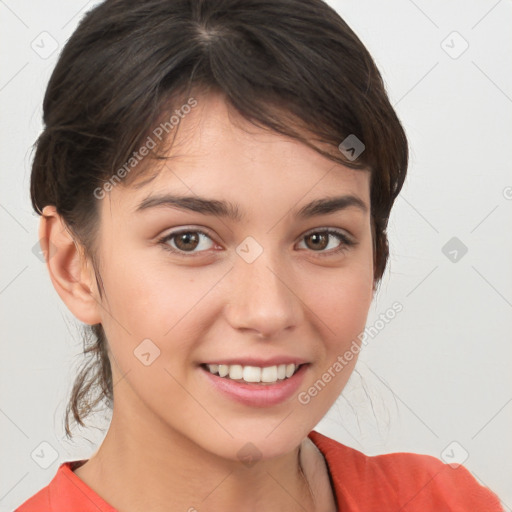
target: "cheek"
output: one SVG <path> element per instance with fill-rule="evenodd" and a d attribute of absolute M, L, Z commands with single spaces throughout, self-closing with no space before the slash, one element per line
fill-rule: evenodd
<path fill-rule="evenodd" d="M 316 328 L 315 337 L 319 340 L 316 353 L 317 359 L 310 377 L 304 384 L 297 396 L 301 417 L 306 421 L 320 421 L 336 401 L 350 378 L 358 359 L 361 343 L 358 337 L 364 330 L 372 297 L 372 277 L 363 266 L 358 269 L 352 265 L 341 271 L 335 271 L 331 276 L 311 281 L 315 283 L 315 287 L 311 287 L 305 304 L 313 306 L 309 312 L 308 322 Z"/>
<path fill-rule="evenodd" d="M 104 278 L 104 283 L 108 298 L 108 304 L 111 312 L 119 322 L 123 321 L 139 333 L 145 329 L 149 329 L 144 335 L 153 335 L 158 337 L 168 330 L 188 311 L 197 303 L 204 291 L 201 290 L 209 284 L 205 281 L 204 286 L 198 286 L 198 282 L 194 278 L 193 270 L 177 266 L 173 269 L 171 264 L 165 264 L 164 258 L 159 258 L 157 262 L 148 258 L 146 254 L 141 253 L 140 257 L 132 256 L 131 260 L 126 258 L 109 268 Z"/>
<path fill-rule="evenodd" d="M 311 294 L 307 302 L 313 304 L 310 320 L 318 329 L 317 334 L 322 343 L 322 349 L 318 354 L 318 361 L 311 379 L 302 390 L 302 394 L 298 396 L 300 404 L 306 405 L 305 409 L 320 419 L 334 403 L 344 388 L 356 364 L 361 347 L 360 335 L 364 330 L 370 305 L 372 300 L 372 281 L 367 272 L 354 272 L 341 273 L 327 281 L 315 293 Z"/>
<path fill-rule="evenodd" d="M 334 345 L 342 349 L 344 344 L 351 342 L 352 338 L 357 336 L 364 328 L 371 303 L 373 299 L 373 273 L 370 265 L 354 266 L 338 271 L 319 279 L 317 275 L 311 282 L 316 284 L 308 296 L 307 303 L 320 320 L 317 325 L 322 326 L 322 332 L 324 340 L 328 340 L 330 346 Z"/>
<path fill-rule="evenodd" d="M 111 265 L 103 278 L 107 299 L 104 303 L 104 322 L 102 322 L 115 357 L 125 370 L 131 367 L 134 361 L 134 354 L 143 340 L 150 340 L 157 347 L 152 349 L 160 354 L 155 363 L 178 368 L 178 362 L 185 358 L 200 340 L 199 331 L 212 313 L 211 309 L 205 309 L 209 293 L 218 281 L 219 277 L 214 270 L 207 272 L 198 269 L 168 265 L 162 257 L 159 261 L 146 261 L 141 265 L 142 259 L 132 258 L 132 262 L 125 258 L 119 265 Z M 146 342 L 151 349 L 152 344 Z"/>
<path fill-rule="evenodd" d="M 326 324 L 324 333 L 326 333 L 325 339 L 329 339 L 339 343 L 344 343 L 348 338 L 358 334 L 364 328 L 371 302 L 371 290 L 363 285 L 363 283 L 359 286 L 352 286 L 345 280 L 341 280 L 338 286 L 334 286 L 324 293 L 318 303 L 318 307 L 319 313 Z"/>
<path fill-rule="evenodd" d="M 144 266 L 138 267 L 135 261 L 124 260 L 121 264 L 110 267 L 104 280 L 104 284 L 108 299 L 103 305 L 110 311 L 104 314 L 104 327 L 115 362 L 115 380 L 124 382 L 125 386 L 118 389 L 118 393 L 135 394 L 144 403 L 155 411 L 164 404 L 172 409 L 178 407 L 188 398 L 180 384 L 188 386 L 189 355 L 197 338 L 193 331 L 197 324 L 201 299 L 215 283 L 214 279 L 194 279 L 191 272 L 179 267 L 171 272 L 169 266 L 164 267 L 157 262 L 146 262 Z M 162 392 L 166 396 L 162 403 Z"/>

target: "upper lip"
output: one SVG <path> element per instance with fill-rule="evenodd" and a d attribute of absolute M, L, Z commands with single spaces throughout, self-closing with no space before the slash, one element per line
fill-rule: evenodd
<path fill-rule="evenodd" d="M 276 357 L 265 359 L 253 357 L 242 357 L 223 359 L 212 359 L 202 364 L 211 364 L 234 365 L 265 367 L 277 366 L 284 364 L 292 364 L 299 365 L 304 364 L 308 361 L 300 358 L 289 356 L 276 356 Z"/>

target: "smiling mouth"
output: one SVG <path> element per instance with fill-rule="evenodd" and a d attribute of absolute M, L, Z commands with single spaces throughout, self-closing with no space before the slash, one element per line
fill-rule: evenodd
<path fill-rule="evenodd" d="M 206 370 L 212 374 L 220 377 L 239 382 L 266 384 L 271 384 L 288 379 L 294 375 L 302 365 L 295 364 L 291 363 L 265 367 L 242 365 L 206 364 L 200 365 Z"/>

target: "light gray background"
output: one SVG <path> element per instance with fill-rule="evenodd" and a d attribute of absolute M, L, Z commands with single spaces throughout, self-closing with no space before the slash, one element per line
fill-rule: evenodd
<path fill-rule="evenodd" d="M 512 124 L 512 3 L 506 0 L 452 1 L 372 0 L 330 2 L 369 48 L 382 72 L 390 95 L 409 137 L 411 152 L 410 174 L 390 220 L 391 259 L 367 323 L 371 325 L 397 300 L 404 309 L 370 341 L 360 356 L 357 370 L 344 392 L 317 430 L 368 454 L 407 451 L 464 459 L 466 468 L 501 497 L 506 510 L 512 508 L 512 328 L 512 174 L 510 163 Z M 0 216 L 2 245 L 0 268 L 1 346 L 0 361 L 1 403 L 0 511 L 9 511 L 49 482 L 62 461 L 91 456 L 104 434 L 93 428 L 79 435 L 75 444 L 63 439 L 62 417 L 81 347 L 77 324 L 52 287 L 44 265 L 31 250 L 37 241 L 38 220 L 29 204 L 30 148 L 41 129 L 41 104 L 46 84 L 64 42 L 74 30 L 82 13 L 96 3 L 79 0 L 26 1 L 0 0 L 1 73 L 0 78 L 1 131 Z M 450 253 L 441 249 L 454 236 L 469 249 L 465 255 Z M 40 454 L 39 463 L 54 461 L 45 470 L 32 459 L 33 452 Z"/>

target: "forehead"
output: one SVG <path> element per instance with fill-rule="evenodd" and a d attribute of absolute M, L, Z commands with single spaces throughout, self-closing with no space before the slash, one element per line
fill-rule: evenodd
<path fill-rule="evenodd" d="M 173 191 L 190 196 L 198 193 L 212 197 L 229 196 L 238 203 L 243 203 L 245 199 L 256 196 L 262 200 L 286 201 L 290 199 L 300 203 L 301 198 L 344 192 L 356 194 L 369 206 L 370 171 L 348 168 L 327 158 L 300 141 L 253 124 L 242 117 L 226 103 L 220 94 L 197 96 L 197 105 L 181 118 L 168 135 L 171 146 L 165 161 L 155 162 L 148 157 L 144 164 L 145 170 L 127 186 L 117 187 L 112 191 L 111 198 L 129 204 L 132 210 L 143 199 L 156 192 Z"/>

